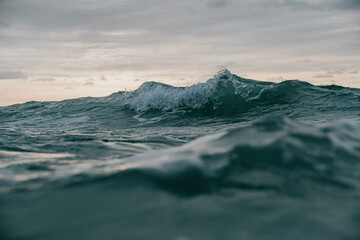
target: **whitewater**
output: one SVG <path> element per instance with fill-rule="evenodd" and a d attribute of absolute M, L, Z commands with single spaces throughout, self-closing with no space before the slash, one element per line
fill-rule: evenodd
<path fill-rule="evenodd" d="M 206 82 L 184 87 L 176 87 L 156 82 L 146 82 L 134 91 L 121 91 L 101 98 L 89 97 L 53 102 L 32 102 L 0 107 L 0 239 L 158 239 L 184 240 L 207 239 L 299 239 L 354 240 L 360 238 L 360 89 L 350 88 L 333 85 L 317 86 L 298 80 L 289 80 L 278 83 L 257 81 L 236 76 L 227 70 L 222 70 Z"/>

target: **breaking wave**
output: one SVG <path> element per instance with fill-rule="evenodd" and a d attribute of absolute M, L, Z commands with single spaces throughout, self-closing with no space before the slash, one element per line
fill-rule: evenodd
<path fill-rule="evenodd" d="M 256 109 L 258 116 L 270 109 L 275 110 L 280 106 L 284 109 L 291 107 L 304 114 L 306 111 L 315 112 L 328 110 L 333 112 L 347 110 L 357 110 L 360 99 L 360 90 L 333 85 L 327 86 L 316 86 L 296 80 L 288 80 L 280 83 L 264 82 L 241 78 L 231 73 L 227 70 L 223 70 L 204 83 L 200 83 L 185 87 L 176 87 L 156 82 L 146 82 L 137 89 L 130 92 L 118 92 L 107 97 L 97 98 L 82 98 L 57 102 L 30 102 L 23 104 L 0 108 L 0 119 L 7 120 L 13 118 L 17 120 L 37 116 L 40 121 L 50 116 L 55 117 L 61 117 L 95 113 L 98 117 L 102 114 L 108 118 L 117 118 L 117 112 L 125 110 L 133 110 L 136 114 L 156 111 L 160 112 L 172 112 L 183 113 L 194 112 L 207 115 L 234 115 L 247 112 Z"/>

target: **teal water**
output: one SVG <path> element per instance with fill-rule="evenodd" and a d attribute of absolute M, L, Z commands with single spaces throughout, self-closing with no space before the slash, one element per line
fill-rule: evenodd
<path fill-rule="evenodd" d="M 280 83 L 261 82 L 242 78 L 223 70 L 206 82 L 186 87 L 177 87 L 149 81 L 133 92 L 118 92 L 103 98 L 83 98 L 54 102 L 30 102 L 0 108 L 0 239 L 189 239 L 360 239 L 360 90 L 338 86 L 316 86 L 297 80 L 291 80 Z"/>

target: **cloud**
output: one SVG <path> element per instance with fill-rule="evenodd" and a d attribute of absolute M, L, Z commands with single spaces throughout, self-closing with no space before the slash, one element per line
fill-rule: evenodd
<path fill-rule="evenodd" d="M 35 78 L 31 78 L 32 81 L 39 82 L 51 82 L 56 81 L 56 79 L 51 77 L 39 77 Z"/>
<path fill-rule="evenodd" d="M 130 77 L 139 76 L 143 79 L 148 78 L 142 72 L 175 72 L 178 77 L 190 72 L 194 73 L 197 77 L 215 70 L 218 65 L 231 63 L 234 71 L 253 73 L 271 71 L 277 74 L 285 69 L 294 72 L 308 71 L 317 72 L 337 66 L 343 66 L 347 69 L 355 69 L 359 63 L 358 56 L 360 29 L 359 25 L 360 15 L 343 10 L 355 5 L 357 1 L 323 0 L 246 0 L 242 1 L 224 0 L 183 1 L 147 0 L 120 1 L 116 0 L 74 0 L 31 0 L 23 1 L 15 0 L 0 2 L 0 22 L 12 23 L 0 28 L 1 41 L 0 50 L 1 54 L 0 65 L 4 69 L 26 69 L 29 73 L 29 78 L 39 76 L 60 76 L 65 73 L 70 77 L 94 76 L 99 81 L 104 74 L 120 75 L 124 82 L 126 78 L 119 73 L 140 73 Z"/>
<path fill-rule="evenodd" d="M 345 74 L 343 73 L 347 71 L 344 69 L 336 69 L 334 70 L 330 70 L 326 72 L 329 74 L 334 74 L 332 75 L 339 74 Z"/>
<path fill-rule="evenodd" d="M 332 70 L 328 70 L 326 73 L 318 74 L 314 75 L 313 78 L 332 78 L 335 76 L 333 75 L 338 75 L 343 74 L 347 72 L 347 70 L 343 69 L 336 69 Z"/>
<path fill-rule="evenodd" d="M 321 74 L 317 74 L 311 77 L 316 78 L 333 78 L 333 74 L 329 73 L 325 73 Z"/>
<path fill-rule="evenodd" d="M 85 81 L 84 86 L 90 86 L 95 84 L 92 82 L 86 82 Z"/>
<path fill-rule="evenodd" d="M 84 84 L 82 85 L 86 86 L 89 86 L 94 85 L 94 81 L 96 81 L 92 78 L 88 78 L 90 79 L 86 79 Z"/>
<path fill-rule="evenodd" d="M 335 8 L 339 8 L 345 10 L 360 10 L 360 1 L 358 0 L 338 0 L 334 5 Z"/>
<path fill-rule="evenodd" d="M 209 0 L 208 2 L 208 6 L 211 7 L 216 8 L 220 8 L 227 7 L 229 5 L 230 1 L 228 0 Z"/>
<path fill-rule="evenodd" d="M 21 79 L 26 78 L 26 76 L 23 72 L 19 71 L 0 71 L 0 79 Z"/>
<path fill-rule="evenodd" d="M 315 10 L 319 11 L 338 10 L 355 10 L 355 11 L 360 9 L 360 0 L 319 0 L 315 1 L 311 0 L 270 0 L 272 1 L 266 0 L 257 0 L 259 1 L 254 1 L 256 5 L 261 5 L 267 8 L 287 8 L 299 10 Z"/>
<path fill-rule="evenodd" d="M 310 59 L 303 59 L 301 60 L 296 60 L 295 63 L 309 63 L 313 61 Z"/>

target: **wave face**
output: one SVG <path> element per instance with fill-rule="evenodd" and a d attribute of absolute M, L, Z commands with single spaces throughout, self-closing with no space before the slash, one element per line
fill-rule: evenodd
<path fill-rule="evenodd" d="M 359 239 L 360 209 L 360 90 L 336 86 L 316 86 L 296 80 L 279 83 L 262 82 L 241 78 L 224 69 L 208 81 L 187 87 L 177 87 L 149 81 L 133 92 L 118 92 L 103 98 L 82 98 L 57 102 L 30 102 L 0 108 L 0 239 L 224 239 Z"/>

